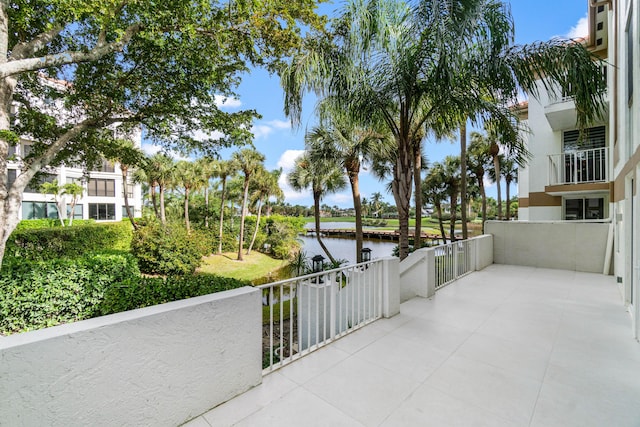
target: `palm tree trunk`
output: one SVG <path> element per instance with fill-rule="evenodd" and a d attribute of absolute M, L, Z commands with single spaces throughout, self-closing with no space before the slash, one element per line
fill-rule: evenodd
<path fill-rule="evenodd" d="M 245 216 L 245 210 L 247 205 L 248 195 L 249 181 L 247 178 L 244 183 L 243 199 L 241 211 L 241 219 L 239 235 L 238 252 L 237 261 L 243 261 L 243 256 L 242 252 L 244 236 Z"/>
<path fill-rule="evenodd" d="M 316 238 L 319 244 L 327 256 L 333 264 L 336 264 L 336 260 L 331 254 L 323 242 L 320 236 L 320 192 L 314 191 L 313 198 L 314 196 L 314 208 L 315 230 Z"/>
<path fill-rule="evenodd" d="M 413 172 L 414 190 L 415 210 L 414 243 L 414 249 L 418 249 L 422 247 L 421 225 L 422 219 L 422 202 L 421 179 L 422 158 L 421 153 L 421 143 L 414 143 L 413 164 Z"/>
<path fill-rule="evenodd" d="M 486 233 L 485 232 L 485 226 L 487 211 L 487 203 L 486 192 L 484 187 L 484 183 L 482 179 L 480 179 L 479 182 L 479 189 L 481 194 L 482 202 L 482 225 L 481 230 L 482 228 L 482 234 Z"/>
<path fill-rule="evenodd" d="M 157 219 L 160 219 L 160 216 L 158 208 L 156 192 L 156 184 L 154 183 L 150 183 L 150 185 L 149 189 L 153 208 Z"/>
<path fill-rule="evenodd" d="M 222 253 L 223 226 L 225 196 L 226 186 L 226 178 L 222 178 L 222 183 L 221 200 L 220 207 L 219 230 L 219 235 L 218 254 Z"/>
<path fill-rule="evenodd" d="M 466 118 L 460 128 L 460 152 L 461 180 L 460 184 L 461 198 L 461 211 L 462 233 L 463 240 L 468 238 L 467 217 L 466 207 L 467 203 L 467 152 L 466 129 Z"/>
<path fill-rule="evenodd" d="M 355 228 L 356 250 L 356 259 L 357 263 L 362 262 L 363 232 L 362 215 L 362 207 L 359 188 L 359 179 L 357 171 L 351 171 L 347 170 L 352 192 L 355 214 Z"/>
<path fill-rule="evenodd" d="M 249 246 L 247 250 L 246 254 L 249 255 L 252 249 L 255 242 L 257 236 L 260 223 L 261 214 L 262 206 L 262 199 L 261 197 L 258 201 L 258 205 L 256 223 L 252 238 Z"/>
<path fill-rule="evenodd" d="M 501 182 L 500 165 L 500 161 L 498 156 L 494 156 L 493 159 L 496 179 L 497 199 L 497 212 L 498 220 L 502 220 L 502 206 L 501 191 L 501 187 L 500 180 Z"/>
<path fill-rule="evenodd" d="M 166 225 L 165 203 L 164 196 L 164 185 L 160 184 L 159 187 L 160 208 L 160 218 L 162 225 Z"/>
<path fill-rule="evenodd" d="M 185 189 L 184 207 L 185 225 L 186 226 L 187 234 L 190 234 L 190 230 L 189 209 L 189 189 L 187 186 Z"/>
<path fill-rule="evenodd" d="M 409 254 L 409 217 L 412 186 L 413 184 L 411 164 L 411 152 L 409 142 L 398 144 L 398 156 L 393 169 L 394 179 L 392 182 L 392 189 L 398 212 L 399 222 L 399 257 L 402 262 Z"/>
<path fill-rule="evenodd" d="M 510 220 L 510 204 L 511 206 L 510 197 L 510 183 L 509 181 L 505 179 L 506 193 L 506 221 Z"/>
<path fill-rule="evenodd" d="M 442 218 L 442 210 L 440 201 L 439 200 L 435 202 L 436 209 L 438 216 L 439 226 L 444 245 L 445 244 L 447 243 L 447 239 L 443 221 Z"/>
<path fill-rule="evenodd" d="M 450 201 L 450 240 L 453 242 L 455 239 L 455 224 L 457 217 L 456 212 L 457 214 L 457 194 L 451 196 Z"/>
<path fill-rule="evenodd" d="M 205 202 L 205 227 L 209 229 L 209 192 L 208 183 L 204 190 Z"/>

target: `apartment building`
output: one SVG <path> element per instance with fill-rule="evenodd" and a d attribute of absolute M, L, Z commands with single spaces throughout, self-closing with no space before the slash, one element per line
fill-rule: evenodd
<path fill-rule="evenodd" d="M 24 191 L 20 215 L 20 219 L 30 219 L 59 218 L 58 211 L 53 194 L 43 194 L 40 190 L 40 185 L 44 182 L 52 182 L 56 180 L 61 186 L 67 183 L 76 183 L 82 185 L 84 189 L 82 197 L 78 200 L 73 212 L 71 212 L 71 197 L 64 195 L 57 197 L 61 204 L 67 208 L 62 213 L 64 218 L 85 219 L 93 219 L 99 221 L 117 221 L 127 217 L 124 200 L 124 191 L 122 174 L 118 164 L 103 160 L 102 165 L 94 170 L 90 170 L 87 177 L 82 166 L 69 163 L 59 167 L 46 169 L 40 178 L 32 181 Z M 8 177 L 10 185 L 20 172 L 21 160 L 24 156 L 28 155 L 32 145 L 28 140 L 23 140 L 17 145 L 10 148 L 8 167 Z M 141 216 L 142 200 L 141 185 L 129 181 L 126 186 L 129 204 L 132 209 L 134 216 Z M 136 144 L 140 147 L 140 134 L 135 137 Z"/>
<path fill-rule="evenodd" d="M 640 332 L 640 244 L 637 195 L 637 180 L 640 175 L 639 125 L 640 117 L 640 97 L 638 89 L 640 85 L 640 13 L 638 0 L 614 0 L 602 1 L 588 0 L 589 36 L 583 41 L 589 49 L 608 63 L 602 70 L 607 75 L 608 87 L 605 104 L 605 115 L 586 130 L 581 137 L 576 125 L 575 104 L 571 98 L 540 91 L 540 95 L 521 107 L 521 117 L 527 122 L 530 132 L 526 137 L 532 158 L 527 166 L 519 171 L 519 219 L 527 221 L 589 221 L 610 223 L 609 240 L 605 256 L 610 266 L 609 272 L 615 275 L 625 302 L 633 318 L 634 334 L 637 339 Z"/>

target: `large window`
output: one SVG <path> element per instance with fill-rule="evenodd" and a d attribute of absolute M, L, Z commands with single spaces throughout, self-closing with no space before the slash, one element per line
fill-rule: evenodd
<path fill-rule="evenodd" d="M 98 196 L 115 197 L 115 180 L 101 179 L 91 178 L 88 183 L 88 196 Z"/>
<path fill-rule="evenodd" d="M 79 204 L 75 204 L 77 205 L 74 208 L 73 219 L 83 219 L 83 205 Z M 71 218 L 71 205 L 67 204 L 66 208 L 67 212 L 67 218 Z"/>
<path fill-rule="evenodd" d="M 89 204 L 89 218 L 97 220 L 115 220 L 115 204 Z"/>
<path fill-rule="evenodd" d="M 57 209 L 55 203 L 49 202 L 22 202 L 22 219 L 58 219 L 58 214 Z"/>
<path fill-rule="evenodd" d="M 564 183 L 598 182 L 607 180 L 607 161 L 606 138 L 606 127 L 603 126 L 586 129 L 581 136 L 580 130 L 572 130 L 563 132 L 564 164 Z"/>
<path fill-rule="evenodd" d="M 604 197 L 583 197 L 579 198 L 564 198 L 564 216 L 565 220 L 581 220 L 604 219 L 606 214 L 605 209 L 605 201 Z"/>
<path fill-rule="evenodd" d="M 50 183 L 57 179 L 57 174 L 40 174 L 40 175 L 31 180 L 23 192 L 30 193 L 41 193 L 40 187 L 45 181 Z"/>
<path fill-rule="evenodd" d="M 102 172 L 114 172 L 114 163 L 110 162 L 105 159 L 103 159 L 101 164 L 97 165 L 93 170 L 92 168 L 93 171 Z"/>

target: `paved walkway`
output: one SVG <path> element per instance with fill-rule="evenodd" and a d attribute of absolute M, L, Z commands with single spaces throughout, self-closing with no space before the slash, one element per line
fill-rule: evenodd
<path fill-rule="evenodd" d="M 188 427 L 249 426 L 530 426 L 558 427 L 579 426 L 640 426 L 640 344 L 631 338 L 631 323 L 620 298 L 618 287 L 613 278 L 594 274 L 501 265 L 493 265 L 483 271 L 471 274 L 439 291 L 433 299 L 415 298 L 401 305 L 401 314 L 389 319 L 380 320 L 265 377 L 263 384 L 188 423 Z"/>

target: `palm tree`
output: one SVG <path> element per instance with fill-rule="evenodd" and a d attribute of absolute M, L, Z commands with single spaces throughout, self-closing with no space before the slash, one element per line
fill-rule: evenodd
<path fill-rule="evenodd" d="M 447 156 L 444 161 L 443 168 L 443 179 L 450 202 L 450 237 L 451 241 L 455 241 L 455 225 L 457 218 L 458 197 L 460 196 L 461 181 L 460 158 L 456 156 Z"/>
<path fill-rule="evenodd" d="M 467 157 L 468 170 L 475 179 L 477 183 L 482 201 L 482 206 L 481 210 L 482 218 L 482 232 L 484 235 L 484 228 L 487 216 L 487 199 L 484 184 L 484 180 L 486 169 L 490 164 L 491 160 L 491 155 L 489 151 L 490 145 L 486 142 L 486 138 L 483 134 L 476 132 L 471 132 L 471 142 L 468 148 Z"/>
<path fill-rule="evenodd" d="M 191 192 L 200 189 L 204 184 L 204 176 L 200 167 L 201 163 L 195 163 L 190 161 L 182 160 L 176 163 L 173 175 L 173 181 L 172 183 L 174 188 L 180 188 L 184 190 L 184 197 L 183 204 L 185 225 L 188 235 L 191 231 L 189 213 L 189 199 Z"/>
<path fill-rule="evenodd" d="M 412 4 L 394 0 L 351 0 L 330 29 L 333 40 L 324 32 L 309 42 L 282 72 L 281 79 L 285 92 L 285 111 L 295 125 L 299 123 L 303 94 L 308 91 L 314 91 L 324 97 L 331 99 L 361 122 L 384 122 L 396 141 L 397 155 L 393 170 L 393 192 L 400 220 L 400 259 L 408 255 L 408 223 L 412 184 L 412 163 L 411 146 L 419 133 L 425 129 L 441 134 L 458 129 L 466 117 L 474 120 L 491 118 L 503 129 L 514 129 L 513 115 L 507 106 L 516 103 L 521 88 L 535 97 L 539 92 L 538 81 L 542 78 L 542 86 L 552 92 L 559 90 L 570 92 L 574 97 L 579 114 L 578 123 L 582 128 L 603 112 L 602 95 L 606 87 L 606 82 L 592 56 L 582 45 L 555 39 L 549 42 L 523 46 L 513 46 L 514 23 L 507 7 L 499 0 L 421 0 Z"/>
<path fill-rule="evenodd" d="M 150 183 L 154 183 L 154 185 L 158 187 L 159 203 L 159 218 L 162 224 L 166 226 L 165 193 L 171 182 L 174 169 L 174 162 L 172 158 L 165 154 L 161 153 L 157 153 L 149 158 L 146 164 L 145 170 Z"/>
<path fill-rule="evenodd" d="M 435 207 L 438 218 L 441 235 L 444 243 L 447 244 L 447 239 L 442 218 L 442 202 L 447 198 L 447 190 L 445 182 L 445 174 L 443 164 L 436 162 L 429 169 L 421 187 L 424 201 L 430 203 Z"/>
<path fill-rule="evenodd" d="M 221 193 L 219 225 L 218 254 L 222 254 L 222 249 L 224 217 L 225 198 L 227 190 L 227 186 L 228 178 L 236 174 L 238 167 L 237 163 L 232 160 L 223 160 L 217 162 L 216 171 L 216 175 L 221 181 Z"/>
<path fill-rule="evenodd" d="M 313 195 L 314 204 L 315 232 L 318 243 L 332 263 L 336 264 L 336 260 L 331 254 L 322 240 L 320 234 L 320 203 L 323 195 L 336 192 L 342 189 L 346 186 L 345 178 L 339 166 L 334 159 L 325 159 L 325 161 L 312 161 L 307 153 L 296 159 L 294 168 L 288 177 L 289 183 L 295 191 L 302 191 L 310 188 Z"/>
<path fill-rule="evenodd" d="M 122 188 L 124 199 L 126 213 L 134 229 L 137 230 L 138 228 L 129 204 L 129 199 L 128 190 L 129 180 L 128 173 L 130 168 L 138 166 L 143 163 L 145 156 L 141 149 L 135 146 L 132 140 L 124 139 L 117 139 L 114 145 L 109 146 L 109 152 L 105 152 L 104 155 L 108 160 L 119 163 L 122 177 Z"/>
<path fill-rule="evenodd" d="M 271 197 L 275 197 L 280 200 L 284 200 L 284 194 L 278 184 L 278 180 L 283 170 L 280 169 L 269 172 L 262 166 L 257 172 L 253 183 L 254 189 L 252 197 L 257 203 L 257 212 L 256 223 L 253 235 L 246 253 L 248 256 L 252 249 L 256 239 L 260 222 L 263 203 Z"/>
<path fill-rule="evenodd" d="M 247 207 L 250 181 L 253 175 L 258 171 L 265 159 L 264 155 L 263 155 L 254 149 L 243 149 L 233 153 L 232 157 L 237 163 L 244 176 L 243 187 L 243 197 L 241 211 L 241 218 L 239 236 L 238 255 L 236 260 L 243 261 L 243 256 L 242 252 L 244 240 L 244 231 L 246 211 Z"/>
<path fill-rule="evenodd" d="M 202 177 L 201 177 L 204 189 L 205 217 L 205 228 L 209 228 L 209 213 L 210 215 L 209 207 L 210 179 L 218 175 L 217 166 L 218 168 L 219 163 L 209 158 L 205 157 L 197 160 L 198 168 L 202 174 Z"/>
<path fill-rule="evenodd" d="M 324 125 L 315 127 L 305 135 L 305 142 L 311 161 L 316 162 L 324 162 L 335 158 L 341 164 L 347 175 L 350 185 L 354 207 L 355 219 L 356 261 L 362 262 L 363 233 L 362 216 L 362 207 L 359 183 L 359 175 L 362 163 L 369 161 L 373 148 L 380 140 L 379 134 L 353 125 L 349 120 L 332 111 L 329 115 L 331 120 L 325 120 Z"/>
<path fill-rule="evenodd" d="M 69 195 L 71 198 L 70 207 L 70 211 L 69 226 L 72 226 L 73 221 L 75 213 L 75 208 L 78 201 L 82 196 L 84 191 L 83 186 L 74 182 L 75 183 L 69 183 L 65 184 L 62 188 L 62 195 Z"/>
<path fill-rule="evenodd" d="M 62 201 L 60 195 L 62 187 L 58 185 L 57 179 L 52 180 L 54 181 L 48 182 L 43 182 L 40 186 L 40 192 L 43 194 L 51 194 L 58 213 L 58 218 L 63 228 L 65 226 L 64 221 L 65 218 L 64 213 L 65 213 L 61 205 Z"/>
<path fill-rule="evenodd" d="M 374 192 L 371 197 L 371 201 L 373 208 L 374 214 L 376 214 L 376 216 L 380 216 L 381 205 L 383 198 L 382 194 L 379 192 Z"/>

